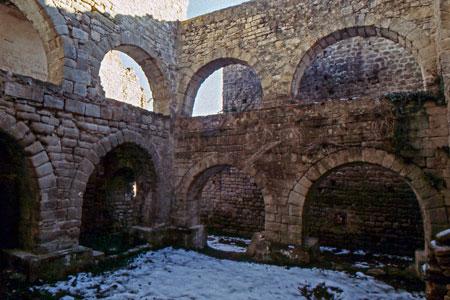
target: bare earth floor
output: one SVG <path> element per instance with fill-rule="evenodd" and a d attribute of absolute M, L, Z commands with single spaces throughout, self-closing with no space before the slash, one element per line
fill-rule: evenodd
<path fill-rule="evenodd" d="M 307 269 L 295 267 L 285 267 L 217 259 L 197 252 L 170 248 L 157 251 L 150 251 L 139 256 L 124 268 L 97 276 L 83 273 L 71 277 L 66 281 L 40 287 L 54 294 L 65 295 L 60 298 L 65 300 L 78 299 L 118 299 L 122 300 L 133 299 L 161 300 L 178 299 L 237 299 L 247 300 L 252 299 L 313 299 L 314 291 L 324 296 L 315 299 L 346 300 L 382 300 L 389 299 L 396 300 L 425 299 L 423 293 L 410 293 L 403 290 L 396 290 L 390 286 L 361 273 L 353 275 L 344 272 L 316 269 Z"/>

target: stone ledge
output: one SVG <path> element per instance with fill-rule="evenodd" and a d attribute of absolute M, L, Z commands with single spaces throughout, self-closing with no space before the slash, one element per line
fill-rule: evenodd
<path fill-rule="evenodd" d="M 61 279 L 68 275 L 82 270 L 93 263 L 93 253 L 92 249 L 80 246 L 69 249 L 58 251 L 46 254 L 38 255 L 19 249 L 11 249 L 0 251 L 0 260 L 2 265 L 15 271 L 22 274 L 27 281 L 34 282 L 39 279 L 46 280 L 54 280 Z"/>
<path fill-rule="evenodd" d="M 203 249 L 206 245 L 206 231 L 203 225 L 197 225 L 189 228 L 179 227 L 173 227 L 155 228 L 134 226 L 130 228 L 129 235 L 133 237 L 146 240 L 151 245 L 153 249 L 171 246 L 192 249 Z"/>

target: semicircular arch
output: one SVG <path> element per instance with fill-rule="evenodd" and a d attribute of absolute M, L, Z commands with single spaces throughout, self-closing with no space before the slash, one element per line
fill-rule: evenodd
<path fill-rule="evenodd" d="M 182 210 L 180 214 L 182 225 L 187 226 L 199 225 L 194 222 L 199 221 L 195 207 L 196 204 L 193 198 L 210 176 L 227 168 L 235 168 L 251 177 L 262 194 L 265 202 L 270 195 L 270 191 L 266 187 L 266 181 L 263 173 L 250 166 L 241 164 L 237 159 L 228 156 L 224 157 L 220 157 L 216 155 L 209 155 L 196 163 L 186 172 L 179 183 L 177 189 L 179 191 L 178 208 Z"/>
<path fill-rule="evenodd" d="M 415 193 L 421 212 L 424 224 L 425 246 L 431 241 L 434 235 L 441 230 L 443 226 L 449 226 L 448 217 L 443 196 L 429 184 L 423 171 L 417 165 L 405 163 L 403 159 L 391 153 L 373 148 L 354 148 L 350 149 L 340 150 L 317 160 L 302 174 L 297 178 L 300 178 L 289 192 L 288 201 L 290 214 L 290 218 L 295 220 L 289 228 L 289 238 L 291 243 L 297 244 L 302 243 L 302 220 L 305 202 L 310 190 L 315 182 L 334 169 L 345 165 L 357 163 L 367 163 L 379 166 L 392 171 L 402 177 Z"/>
<path fill-rule="evenodd" d="M 68 34 L 68 30 L 64 19 L 55 7 L 48 6 L 41 4 L 37 1 L 15 0 L 10 0 L 25 16 L 28 20 L 32 22 L 40 37 L 46 53 L 48 75 L 46 80 L 58 85 L 62 85 L 65 53 L 64 50 L 68 42 L 60 37 L 65 34 Z M 60 26 L 55 26 L 56 24 Z"/>
<path fill-rule="evenodd" d="M 22 213 L 29 216 L 30 220 L 26 222 L 23 233 L 24 237 L 24 243 L 22 246 L 27 249 L 39 247 L 36 243 L 37 239 L 44 243 L 49 241 L 38 237 L 41 233 L 37 221 L 48 221 L 42 216 L 41 211 L 42 208 L 41 201 L 49 198 L 48 194 L 55 189 L 57 183 L 54 169 L 46 152 L 44 147 L 25 123 L 21 121 L 17 121 L 14 117 L 4 112 L 0 112 L 0 131 L 7 135 L 24 150 L 27 168 L 29 169 L 32 182 L 34 186 L 32 187 L 34 195 L 31 200 L 31 203 L 26 203 L 25 207 L 29 210 Z"/>
<path fill-rule="evenodd" d="M 226 67 L 230 65 L 237 64 L 252 68 L 259 80 L 259 76 L 257 72 L 248 61 L 243 60 L 239 58 L 231 57 L 221 57 L 217 58 L 213 58 L 206 63 L 196 69 L 191 74 L 187 76 L 187 82 L 181 85 L 182 95 L 182 102 L 180 110 L 182 115 L 187 116 L 191 116 L 193 111 L 194 103 L 199 89 L 201 85 L 211 74 L 220 69 Z"/>
<path fill-rule="evenodd" d="M 170 114 L 170 105 L 169 101 L 170 97 L 169 84 L 169 76 L 165 70 L 167 69 L 161 61 L 161 55 L 154 51 L 151 46 L 144 37 L 137 35 L 130 40 L 130 36 L 129 32 L 123 32 L 118 40 L 116 44 L 112 45 L 106 41 L 100 43 L 98 47 L 102 51 L 96 54 L 97 62 L 92 64 L 92 68 L 91 73 L 97 75 L 98 88 L 101 89 L 99 76 L 100 72 L 101 63 L 107 53 L 114 50 L 122 52 L 132 58 L 142 69 L 149 83 L 154 103 L 154 111 L 157 113 L 161 113 L 166 115 Z"/>
<path fill-rule="evenodd" d="M 343 28 L 332 32 L 329 31 L 321 37 L 313 41 L 310 45 L 305 47 L 306 50 L 299 49 L 295 51 L 294 57 L 300 57 L 299 62 L 294 69 L 289 68 L 285 71 L 292 73 L 291 93 L 291 97 L 296 98 L 298 93 L 303 76 L 306 71 L 312 64 L 316 56 L 329 46 L 343 40 L 359 36 L 364 38 L 373 37 L 380 37 L 388 39 L 406 49 L 409 53 L 415 57 L 421 69 L 424 88 L 430 89 L 436 80 L 435 72 L 428 63 L 430 57 L 425 57 L 421 54 L 421 50 L 433 43 L 430 38 L 424 32 L 413 23 L 409 22 L 413 27 L 409 32 L 418 32 L 421 39 L 420 43 L 418 41 L 407 39 L 411 35 L 404 36 L 388 28 L 384 28 L 380 26 L 371 25 Z"/>
<path fill-rule="evenodd" d="M 155 169 L 156 177 L 157 182 L 161 182 L 161 174 L 163 174 L 163 168 L 158 158 L 162 156 L 153 147 L 151 139 L 144 139 L 143 136 L 135 132 L 127 130 L 122 130 L 103 138 L 94 145 L 88 153 L 82 160 L 77 169 L 76 174 L 71 186 L 76 195 L 81 199 L 85 191 L 88 181 L 96 166 L 100 163 L 101 159 L 117 147 L 118 147 L 124 144 L 133 144 L 145 151 L 145 152 L 151 159 Z"/>

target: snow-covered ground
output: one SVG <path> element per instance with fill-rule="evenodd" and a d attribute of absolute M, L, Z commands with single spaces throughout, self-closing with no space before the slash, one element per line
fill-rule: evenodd
<path fill-rule="evenodd" d="M 328 287 L 329 293 L 336 295 L 335 299 L 348 300 L 361 300 L 365 299 L 378 300 L 399 300 L 424 299 L 423 295 L 413 294 L 400 290 L 395 290 L 389 286 L 361 273 L 353 276 L 343 272 L 314 269 L 305 269 L 294 267 L 289 268 L 277 266 L 216 259 L 193 251 L 177 250 L 169 248 L 156 251 L 150 251 L 137 257 L 125 268 L 98 276 L 82 273 L 72 277 L 67 281 L 41 287 L 53 293 L 62 292 L 85 299 L 116 299 L 120 300 L 135 299 L 160 300 L 179 299 L 203 299 L 207 300 L 214 299 L 241 300 L 308 299 L 303 297 L 300 290 L 307 291 L 319 285 Z M 70 295 L 60 299 L 68 300 L 73 299 Z"/>
<path fill-rule="evenodd" d="M 246 252 L 247 246 L 250 244 L 251 240 L 247 239 L 240 238 L 234 237 L 219 236 L 209 235 L 207 239 L 207 245 L 212 248 L 218 250 L 222 251 L 242 253 Z"/>

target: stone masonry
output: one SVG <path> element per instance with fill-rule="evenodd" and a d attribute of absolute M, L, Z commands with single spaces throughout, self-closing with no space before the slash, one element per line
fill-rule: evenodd
<path fill-rule="evenodd" d="M 419 206 L 415 194 L 404 180 L 396 174 L 380 167 L 367 164 L 360 165 L 348 165 L 337 169 L 316 182 L 306 201 L 304 231 L 308 236 L 319 238 L 319 244 L 326 246 L 357 250 L 362 249 L 367 251 L 414 256 L 415 250 L 422 249 L 424 244 L 423 224 Z"/>
<path fill-rule="evenodd" d="M 261 84 L 255 72 L 249 67 L 241 65 L 231 65 L 223 68 L 223 112 L 239 112 L 249 110 L 257 109 L 261 107 L 262 96 L 263 97 Z"/>
<path fill-rule="evenodd" d="M 363 38 L 358 36 L 335 43 L 328 47 L 315 57 L 311 65 L 306 71 L 300 83 L 299 89 L 296 93 L 299 103 L 305 103 L 309 101 L 320 102 L 328 99 L 349 100 L 361 97 L 378 96 L 392 92 L 403 92 L 418 91 L 423 89 L 423 81 L 419 66 L 414 57 L 403 48 L 390 40 L 378 37 Z"/>
<path fill-rule="evenodd" d="M 263 195 L 251 177 L 235 168 L 228 168 L 215 174 L 210 177 L 203 188 L 201 196 L 201 222 L 207 226 L 208 230 L 220 233 L 251 238 L 255 232 L 260 232 L 264 230 L 264 204 Z"/>
<path fill-rule="evenodd" d="M 92 250 L 79 246 L 87 190 L 95 178 L 106 180 L 106 187 L 117 187 L 114 182 L 130 182 L 141 168 L 130 156 L 119 173 L 112 170 L 102 173 L 100 167 L 117 148 L 144 154 L 155 177 L 147 193 L 127 207 L 125 196 L 117 201 L 117 216 L 134 215 L 132 223 L 147 233 L 168 232 L 183 228 L 177 236 L 188 247 L 203 247 L 204 243 L 201 215 L 201 192 L 210 178 L 230 167 L 240 170 L 249 176 L 261 192 L 264 203 L 264 236 L 272 243 L 301 245 L 307 236 L 304 227 L 308 219 L 307 204 L 318 182 L 339 168 L 355 165 L 374 165 L 389 171 L 408 185 L 410 197 L 414 192 L 423 224 L 423 248 L 430 254 L 430 243 L 439 231 L 449 228 L 450 182 L 448 103 L 450 80 L 448 69 L 450 58 L 448 0 L 387 1 L 335 1 L 259 0 L 182 22 L 188 1 L 145 1 L 145 5 L 127 5 L 118 0 L 87 1 L 83 0 L 10 0 L 0 4 L 14 12 L 12 17 L 0 18 L 0 29 L 19 24 L 28 28 L 22 32 L 27 41 L 15 53 L 24 64 L 7 64 L 8 58 L 0 54 L 0 86 L 0 144 L 21 154 L 0 153 L 0 163 L 13 162 L 12 175 L 24 172 L 29 190 L 22 190 L 18 176 L 8 176 L 8 182 L 16 182 L 18 189 L 9 192 L 22 205 L 14 213 L 19 219 L 8 224 L 18 230 L 15 249 L 3 250 L 4 255 L 13 257 L 32 278 L 38 269 L 65 273 L 93 261 Z M 396 67 L 376 87 L 381 93 L 351 94 L 344 87 L 342 92 L 349 101 L 307 99 L 299 104 L 298 93 L 307 81 L 315 65 L 331 47 L 337 49 L 327 62 L 339 61 L 339 45 L 350 43 L 352 38 L 362 43 L 374 40 L 370 49 L 386 58 L 393 54 Z M 255 109 L 212 116 L 190 118 L 198 87 L 213 71 L 234 64 L 250 67 L 261 82 L 262 92 L 261 106 Z M 149 80 L 155 103 L 153 112 L 104 97 L 100 87 L 99 70 L 105 55 L 112 50 L 123 51 L 141 65 Z M 384 93 L 392 92 L 392 78 L 397 78 L 398 90 L 411 92 L 384 98 Z M 27 54 L 30 49 L 36 51 L 36 57 L 45 54 L 46 70 Z M 405 62 L 396 60 L 400 48 L 410 54 Z M 123 184 L 114 195 L 128 195 L 129 185 Z M 390 51 L 382 51 L 389 43 L 386 39 L 397 45 Z M 1 50 L 10 44 L 0 42 Z M 11 174 L 2 170 L 2 176 Z"/>

